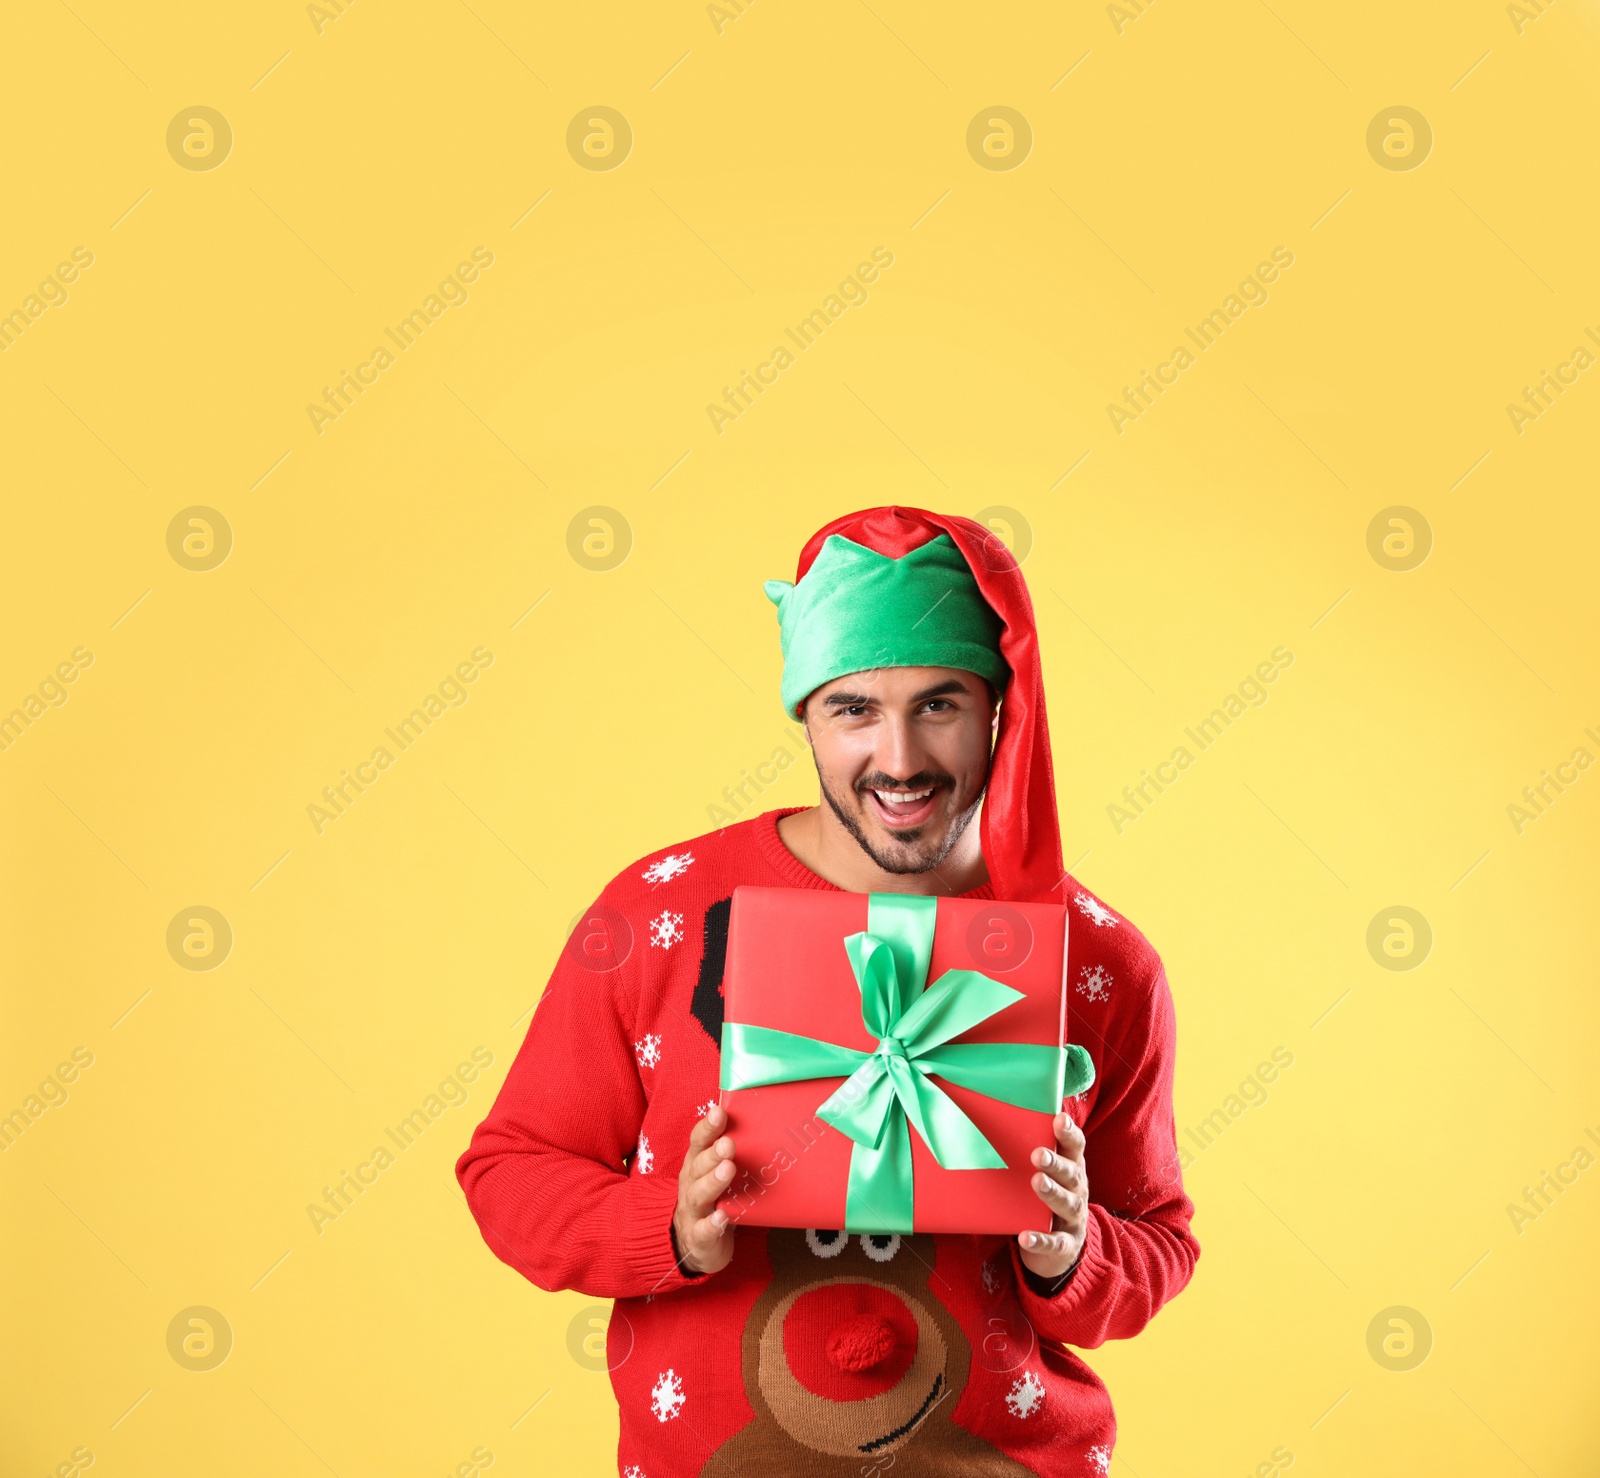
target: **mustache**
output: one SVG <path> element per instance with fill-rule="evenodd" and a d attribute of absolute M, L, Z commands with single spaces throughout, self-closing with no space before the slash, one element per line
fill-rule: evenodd
<path fill-rule="evenodd" d="M 944 773 L 924 770 L 905 780 L 890 777 L 882 772 L 875 772 L 858 780 L 853 787 L 859 795 L 864 795 L 868 790 L 905 791 L 914 791 L 932 788 L 936 790 L 949 790 L 954 788 L 954 777 Z"/>

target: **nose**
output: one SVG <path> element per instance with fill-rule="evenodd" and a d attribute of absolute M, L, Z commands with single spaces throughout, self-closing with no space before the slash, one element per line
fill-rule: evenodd
<path fill-rule="evenodd" d="M 827 1341 L 827 1357 L 837 1370 L 853 1373 L 862 1373 L 880 1365 L 894 1353 L 897 1342 L 895 1330 L 886 1318 L 872 1313 L 861 1313 L 841 1321 L 832 1330 Z"/>
<path fill-rule="evenodd" d="M 874 757 L 875 764 L 882 773 L 898 780 L 905 780 L 928 767 L 926 752 L 910 718 L 902 713 L 893 712 L 886 715 L 881 725 Z"/>

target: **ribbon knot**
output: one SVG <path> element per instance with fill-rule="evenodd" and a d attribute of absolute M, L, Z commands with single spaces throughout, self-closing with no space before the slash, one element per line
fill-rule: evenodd
<path fill-rule="evenodd" d="M 724 1021 L 720 1081 L 725 1089 L 846 1075 L 846 1080 L 816 1111 L 818 1117 L 853 1139 L 846 1199 L 845 1231 L 853 1233 L 909 1233 L 914 1229 L 910 1128 L 914 1126 L 943 1170 L 1006 1168 L 1006 1162 L 964 1111 L 932 1080 L 934 1075 L 1002 1102 L 1053 1115 L 1066 1097 L 1083 1092 L 1094 1080 L 1094 1067 L 1083 1047 L 1028 1043 L 950 1043 L 952 1039 L 1023 998 L 1022 993 L 974 970 L 950 969 L 926 987 L 938 904 L 933 896 L 870 893 L 867 930 L 844 937 L 844 947 L 862 996 L 862 1024 L 879 1041 L 871 1053 L 779 1030 Z"/>

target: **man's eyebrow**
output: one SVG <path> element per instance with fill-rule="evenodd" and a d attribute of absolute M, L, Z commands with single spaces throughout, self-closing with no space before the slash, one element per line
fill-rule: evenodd
<path fill-rule="evenodd" d="M 951 678 L 929 687 L 913 695 L 910 701 L 919 703 L 935 697 L 955 693 L 970 694 L 970 690 L 962 680 Z M 824 702 L 825 707 L 865 706 L 877 701 L 869 695 L 845 692 L 835 692 L 828 695 Z"/>
<path fill-rule="evenodd" d="M 924 701 L 933 697 L 954 693 L 968 694 L 970 691 L 965 683 L 959 679 L 949 679 L 923 690 L 914 695 L 911 701 L 916 702 Z"/>

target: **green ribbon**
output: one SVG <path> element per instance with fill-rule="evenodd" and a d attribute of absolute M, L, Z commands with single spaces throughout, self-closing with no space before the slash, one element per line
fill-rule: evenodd
<path fill-rule="evenodd" d="M 719 1084 L 726 1090 L 845 1075 L 846 1080 L 817 1110 L 817 1116 L 852 1139 L 844 1231 L 855 1233 L 910 1233 L 913 1229 L 913 1189 L 910 1128 L 914 1126 L 943 1170 L 1006 1168 L 1004 1159 L 962 1109 L 932 1079 L 932 1074 L 1007 1104 L 1051 1114 L 1094 1081 L 1094 1066 L 1082 1046 L 1057 1047 L 1030 1043 L 953 1043 L 949 1041 L 1024 997 L 1022 993 L 974 970 L 950 969 L 926 987 L 938 899 L 917 895 L 871 893 L 866 931 L 845 936 L 844 948 L 861 992 L 863 1025 L 879 1041 L 870 1053 L 789 1032 L 741 1023 L 723 1022 Z"/>

